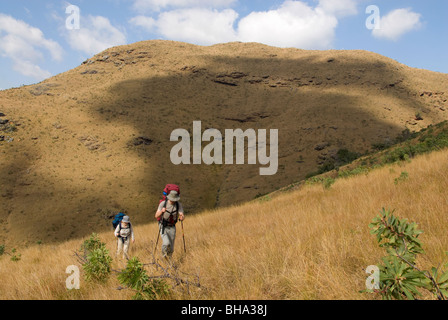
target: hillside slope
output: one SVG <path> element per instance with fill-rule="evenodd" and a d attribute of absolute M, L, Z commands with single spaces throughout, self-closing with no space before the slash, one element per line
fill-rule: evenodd
<path fill-rule="evenodd" d="M 182 274 L 199 274 L 202 288 L 190 287 L 190 296 L 180 286 L 176 287 L 169 298 L 178 299 L 373 299 L 372 295 L 359 293 L 365 286 L 367 266 L 377 264 L 385 254 L 384 249 L 378 247 L 375 237 L 369 233 L 368 225 L 379 212 L 381 208 L 394 209 L 397 216 L 416 222 L 424 233 L 420 236 L 425 252 L 417 261 L 419 268 L 426 269 L 446 262 L 446 250 L 448 243 L 446 228 L 448 223 L 446 191 L 448 187 L 448 149 L 417 157 L 411 161 L 387 166 L 362 175 L 337 180 L 328 190 L 319 185 L 306 186 L 298 190 L 287 192 L 273 198 L 205 212 L 187 217 L 184 224 L 187 254 L 183 254 L 183 244 L 179 235 L 174 258 Z M 119 291 L 115 272 L 106 284 L 88 283 L 82 277 L 80 290 L 66 291 L 65 285 L 67 265 L 81 266 L 72 253 L 80 248 L 83 238 L 56 245 L 34 245 L 27 249 L 20 250 L 21 261 L 13 262 L 7 254 L 0 257 L 0 299 L 130 299 L 134 292 L 127 290 Z M 136 243 L 131 250 L 131 256 L 136 256 L 144 263 L 151 263 L 151 255 L 157 236 L 157 226 L 153 224 L 135 224 Z M 115 241 L 111 232 L 99 234 L 113 255 L 115 251 Z M 124 262 L 114 259 L 113 269 L 117 271 L 125 266 Z M 395 183 L 401 172 L 408 172 L 408 178 Z"/>
<path fill-rule="evenodd" d="M 372 144 L 391 140 L 407 127 L 416 130 L 447 119 L 448 75 L 410 68 L 377 54 L 363 51 L 311 51 L 275 48 L 253 43 L 233 43 L 204 47 L 168 41 L 148 41 L 109 49 L 93 57 L 78 67 L 37 84 L 0 92 L 0 111 L 13 127 L 5 128 L 0 146 L 0 223 L 0 241 L 8 243 L 60 241 L 89 234 L 91 230 L 109 227 L 111 215 L 123 207 L 138 224 L 151 221 L 165 183 L 176 183 L 181 186 L 184 206 L 189 213 L 245 202 L 301 179 L 342 148 L 361 153 L 371 148 Z M 260 165 L 172 165 L 169 152 L 175 143 L 169 141 L 173 129 L 182 128 L 191 131 L 194 120 L 202 120 L 202 129 L 215 128 L 222 132 L 226 129 L 279 129 L 279 163 L 277 175 L 259 176 Z M 415 120 L 417 112 L 424 120 Z"/>

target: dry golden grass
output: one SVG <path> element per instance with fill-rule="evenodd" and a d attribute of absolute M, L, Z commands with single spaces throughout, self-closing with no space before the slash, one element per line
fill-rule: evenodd
<path fill-rule="evenodd" d="M 174 257 L 181 271 L 191 274 L 199 273 L 203 289 L 192 288 L 190 297 L 178 288 L 170 298 L 179 299 L 373 299 L 372 295 L 358 293 L 365 288 L 365 267 L 378 263 L 385 253 L 378 246 L 374 237 L 369 232 L 368 225 L 382 207 L 395 209 L 398 216 L 417 222 L 424 232 L 421 237 L 426 253 L 417 260 L 420 267 L 428 268 L 446 261 L 448 213 L 446 191 L 448 187 L 448 150 L 421 156 L 408 163 L 396 164 L 372 171 L 367 175 L 337 180 L 328 190 L 319 185 L 306 186 L 299 190 L 281 194 L 267 201 L 257 201 L 214 211 L 208 211 L 186 219 L 184 226 L 188 254 L 183 254 L 182 233 L 179 224 L 176 249 Z M 0 299 L 129 299 L 133 292 L 116 290 L 118 283 L 114 274 L 106 284 L 100 285 L 81 280 L 81 290 L 66 291 L 65 286 L 65 269 L 69 265 L 78 263 L 72 253 L 79 248 L 82 238 L 53 246 L 37 245 L 21 251 L 22 259 L 17 262 L 12 262 L 6 254 L 0 258 Z M 157 236 L 156 224 L 135 226 L 136 242 L 130 252 L 144 262 L 150 262 L 150 254 Z M 111 252 L 115 252 L 115 243 L 111 232 L 101 234 L 100 238 L 106 242 Z M 395 185 L 394 180 L 404 171 L 408 172 L 409 178 Z M 115 260 L 112 267 L 116 270 L 124 267 L 124 262 Z"/>

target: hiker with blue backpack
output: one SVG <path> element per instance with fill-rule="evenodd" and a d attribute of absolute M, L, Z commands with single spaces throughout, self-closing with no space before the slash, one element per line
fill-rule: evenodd
<path fill-rule="evenodd" d="M 130 242 L 135 243 L 133 228 L 128 215 L 122 216 L 121 221 L 120 222 L 120 217 L 118 217 L 121 213 L 117 216 L 118 223 L 117 221 L 116 226 L 114 233 L 115 237 L 117 237 L 117 249 L 116 256 L 118 256 L 122 250 L 123 252 L 123 259 L 129 259 L 128 254 Z"/>
<path fill-rule="evenodd" d="M 182 223 L 185 217 L 182 205 L 179 201 L 180 199 L 180 188 L 176 185 L 167 185 L 164 190 L 164 195 L 163 200 L 160 201 L 155 217 L 159 222 L 159 235 L 162 239 L 162 256 L 165 258 L 171 258 L 174 251 L 174 246 L 176 234 L 176 224 L 179 219 Z M 185 237 L 184 240 L 184 249 L 186 252 L 185 245 Z"/>

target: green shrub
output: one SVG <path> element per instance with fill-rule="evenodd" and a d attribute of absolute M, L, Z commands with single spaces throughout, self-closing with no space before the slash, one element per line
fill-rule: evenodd
<path fill-rule="evenodd" d="M 405 172 L 401 172 L 400 176 L 394 180 L 395 185 L 396 185 L 400 182 L 407 180 L 409 176 L 408 172 L 404 171 Z"/>
<path fill-rule="evenodd" d="M 330 177 L 313 177 L 305 181 L 307 185 L 322 184 L 325 189 L 329 189 L 335 182 L 336 180 Z"/>
<path fill-rule="evenodd" d="M 422 295 L 419 289 L 425 289 L 432 293 L 434 297 L 440 300 L 446 300 L 448 297 L 448 271 L 444 272 L 438 268 L 431 268 L 431 271 L 420 270 L 416 265 L 416 260 L 418 255 L 424 253 L 421 242 L 418 238 L 422 231 L 417 229 L 416 223 L 410 223 L 405 219 L 399 219 L 393 215 L 393 212 L 388 211 L 383 208 L 379 216 L 375 217 L 369 226 L 372 234 L 376 235 L 377 240 L 380 246 L 386 249 L 387 255 L 382 260 L 382 265 L 379 266 L 380 276 L 379 289 L 369 289 L 361 292 L 370 292 L 379 294 L 382 298 L 387 300 L 396 299 L 400 300 L 408 298 L 412 300 Z M 444 269 L 448 268 L 448 264 L 446 264 Z"/>
<path fill-rule="evenodd" d="M 95 249 L 89 253 L 87 257 L 87 262 L 82 266 L 86 274 L 86 280 L 90 281 L 94 281 L 105 282 L 108 278 L 111 272 L 111 265 L 112 259 L 109 255 L 108 249 Z"/>
<path fill-rule="evenodd" d="M 337 156 L 338 164 L 340 165 L 344 165 L 352 162 L 360 157 L 360 154 L 355 152 L 352 152 L 346 149 L 341 149 L 337 152 Z"/>
<path fill-rule="evenodd" d="M 111 272 L 111 265 L 112 259 L 109 255 L 109 251 L 106 249 L 106 245 L 100 241 L 97 234 L 93 233 L 89 239 L 84 241 L 81 247 L 82 252 L 83 250 L 82 266 L 85 273 L 86 280 L 90 281 L 94 281 L 105 282 L 108 278 Z"/>
<path fill-rule="evenodd" d="M 98 234 L 94 233 L 93 232 L 89 239 L 85 240 L 81 246 L 81 249 L 86 255 L 96 249 L 105 249 L 105 243 L 101 242 L 101 241 L 99 238 Z"/>
<path fill-rule="evenodd" d="M 395 148 L 387 152 L 382 159 L 383 163 L 393 163 L 399 161 L 409 160 L 417 155 L 426 153 L 442 149 L 448 147 L 448 130 L 446 127 L 436 134 L 434 132 L 433 127 L 430 126 L 425 130 L 421 133 L 417 143 L 412 143 L 409 141 L 403 145 Z"/>
<path fill-rule="evenodd" d="M 12 261 L 16 262 L 21 260 L 21 254 L 17 252 L 18 251 L 14 248 L 12 248 L 11 251 L 12 255 L 11 256 L 11 261 Z"/>
<path fill-rule="evenodd" d="M 388 148 L 393 144 L 385 142 L 380 142 L 378 143 L 373 143 L 372 145 L 372 149 L 376 151 L 380 151 L 384 150 Z"/>
<path fill-rule="evenodd" d="M 319 166 L 317 171 L 309 174 L 306 177 L 307 179 L 312 177 L 318 175 L 337 169 L 340 167 L 350 163 L 357 159 L 362 155 L 358 154 L 360 153 L 352 152 L 346 149 L 339 149 L 334 158 L 327 159 L 321 166 Z"/>
<path fill-rule="evenodd" d="M 328 172 L 333 170 L 336 169 L 335 161 L 333 160 L 327 160 L 320 166 L 319 166 L 318 170 L 318 174 L 320 174 Z"/>
<path fill-rule="evenodd" d="M 127 261 L 126 269 L 121 272 L 118 277 L 120 284 L 135 291 L 136 292 L 132 299 L 137 300 L 156 300 L 160 298 L 165 297 L 169 295 L 169 287 L 163 279 L 150 278 L 147 274 L 143 264 L 139 260 L 136 256 Z"/>
<path fill-rule="evenodd" d="M 340 171 L 338 173 L 338 178 L 345 178 L 362 174 L 367 174 L 370 172 L 369 168 L 368 168 L 364 166 L 360 166 L 352 170 L 348 170 Z"/>
<path fill-rule="evenodd" d="M 419 134 L 415 132 L 411 132 L 407 127 L 406 129 L 402 131 L 400 135 L 396 137 L 395 142 L 396 144 L 404 142 L 415 138 L 415 137 Z M 425 130 L 424 128 L 421 132 Z"/>

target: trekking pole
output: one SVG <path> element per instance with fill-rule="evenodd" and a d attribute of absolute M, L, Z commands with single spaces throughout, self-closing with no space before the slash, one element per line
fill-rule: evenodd
<path fill-rule="evenodd" d="M 154 255 L 155 255 L 157 248 L 158 243 L 160 235 L 160 231 L 158 228 L 158 235 L 156 243 L 154 250 Z"/>
<path fill-rule="evenodd" d="M 185 239 L 184 234 L 183 221 L 181 220 L 182 233 L 184 246 L 184 251 L 186 254 L 186 250 Z"/>

